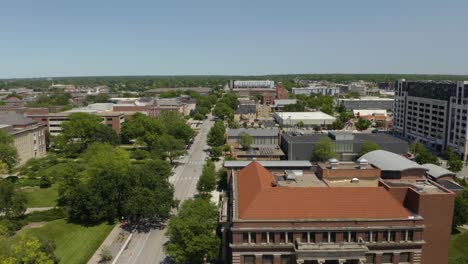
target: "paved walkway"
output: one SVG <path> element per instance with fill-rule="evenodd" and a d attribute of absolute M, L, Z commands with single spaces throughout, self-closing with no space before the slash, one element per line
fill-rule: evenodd
<path fill-rule="evenodd" d="M 95 264 L 100 263 L 101 256 L 100 258 L 100 256 L 102 249 L 106 249 L 110 251 L 111 256 L 116 256 L 127 239 L 130 234 L 130 233 L 122 229 L 121 229 L 119 224 L 116 224 L 112 230 L 107 237 L 93 255 L 88 262 L 88 264 Z"/>

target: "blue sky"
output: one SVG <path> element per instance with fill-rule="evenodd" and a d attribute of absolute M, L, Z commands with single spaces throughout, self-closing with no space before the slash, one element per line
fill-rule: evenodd
<path fill-rule="evenodd" d="M 109 0 L 0 0 L 0 78 L 23 77 L 104 75 L 163 75 L 254 74 L 311 73 L 419 73 L 468 74 L 468 1 L 396 0 L 389 1 L 369 0 L 317 1 L 203 0 L 129 1 Z"/>

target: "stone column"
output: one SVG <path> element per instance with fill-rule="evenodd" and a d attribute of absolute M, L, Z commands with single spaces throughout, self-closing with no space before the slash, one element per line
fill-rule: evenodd
<path fill-rule="evenodd" d="M 262 255 L 260 254 L 256 254 L 255 257 L 255 264 L 262 264 Z"/>
<path fill-rule="evenodd" d="M 382 262 L 382 253 L 379 254 L 378 252 L 375 256 L 375 264 L 381 264 Z"/>
<path fill-rule="evenodd" d="M 399 262 L 399 257 L 400 257 L 399 253 L 394 253 L 393 256 L 393 264 L 398 264 Z"/>
<path fill-rule="evenodd" d="M 281 264 L 281 255 L 279 254 L 274 254 L 273 264 Z"/>

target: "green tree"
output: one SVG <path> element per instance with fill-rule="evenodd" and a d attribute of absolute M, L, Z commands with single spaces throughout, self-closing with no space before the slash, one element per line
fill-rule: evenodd
<path fill-rule="evenodd" d="M 154 152 L 157 156 L 163 158 L 161 159 L 169 158 L 169 159 L 172 165 L 174 161 L 174 160 L 180 156 L 186 153 L 186 150 L 184 142 L 182 139 L 178 139 L 171 135 L 164 134 L 157 138 L 156 143 L 152 144 L 154 145 L 154 149 L 153 154 Z"/>
<path fill-rule="evenodd" d="M 377 144 L 371 141 L 366 140 L 362 142 L 361 149 L 360 154 L 361 156 L 369 152 L 380 149 L 380 146 Z"/>
<path fill-rule="evenodd" d="M 215 107 L 213 110 L 213 115 L 221 119 L 232 119 L 234 115 L 234 111 L 230 106 L 225 103 L 221 102 L 219 102 Z"/>
<path fill-rule="evenodd" d="M 0 216 L 3 215 L 7 218 L 16 218 L 24 214 L 26 208 L 26 204 L 27 200 L 25 195 L 15 187 L 15 185 L 7 180 L 0 179 Z"/>
<path fill-rule="evenodd" d="M 220 246 L 220 240 L 216 235 L 215 230 L 218 223 L 218 211 L 216 206 L 207 199 L 198 198 L 187 200 L 182 204 L 178 214 L 169 221 L 167 234 L 169 238 L 169 242 L 165 246 L 165 250 L 168 255 L 174 259 L 176 263 L 185 263 L 200 264 L 217 260 Z"/>
<path fill-rule="evenodd" d="M 166 128 L 166 131 L 176 138 L 176 139 L 180 139 L 187 143 L 192 139 L 195 134 L 194 130 L 187 124 L 186 120 L 182 114 L 178 112 L 174 111 L 162 111 L 158 118 Z"/>
<path fill-rule="evenodd" d="M 130 119 L 125 121 L 122 126 L 121 133 L 122 142 L 127 143 L 134 141 L 139 144 L 144 144 L 151 148 L 153 143 L 155 143 L 158 136 L 167 133 L 166 127 L 165 126 L 160 119 L 155 119 L 141 113 L 135 113 Z"/>
<path fill-rule="evenodd" d="M 424 164 L 429 163 L 437 165 L 441 165 L 440 164 L 437 157 L 430 152 L 430 151 L 425 148 L 420 151 L 420 152 L 416 154 L 415 161 L 420 164 Z"/>
<path fill-rule="evenodd" d="M 315 145 L 313 152 L 313 159 L 316 161 L 325 161 L 331 158 L 337 157 L 336 156 L 336 154 L 334 150 L 334 146 L 332 141 L 329 137 L 324 137 L 319 140 Z"/>
<path fill-rule="evenodd" d="M 57 148 L 62 150 L 69 156 L 74 156 L 85 151 L 88 146 L 94 142 L 109 143 L 114 145 L 118 143 L 118 136 L 112 128 L 104 124 L 102 117 L 87 113 L 72 113 L 69 117 L 69 121 L 62 122 L 62 134 L 56 137 L 56 144 Z"/>
<path fill-rule="evenodd" d="M 208 145 L 213 147 L 216 146 L 220 146 L 224 144 L 225 140 L 225 129 L 223 121 L 219 120 L 218 119 L 210 130 L 207 137 L 207 141 Z"/>
<path fill-rule="evenodd" d="M 222 156 L 223 152 L 223 147 L 221 146 L 216 146 L 211 149 L 211 153 L 214 160 L 220 160 L 218 159 Z"/>
<path fill-rule="evenodd" d="M 245 150 L 249 149 L 254 140 L 254 138 L 250 135 L 244 132 L 243 132 L 239 134 L 238 139 L 239 143 L 242 147 Z"/>
<path fill-rule="evenodd" d="M 197 183 L 197 190 L 200 194 L 205 195 L 209 195 L 209 193 L 215 190 L 216 186 L 216 174 L 215 167 L 214 163 L 210 160 L 209 159 L 205 165 L 204 165 L 202 173 Z"/>
<path fill-rule="evenodd" d="M 454 212 L 452 226 L 452 231 L 455 231 L 457 227 L 464 224 L 468 222 L 468 204 L 467 200 L 462 197 L 464 196 L 458 196 L 455 198 L 454 207 Z"/>
<path fill-rule="evenodd" d="M 10 247 L 5 256 L 0 253 L 0 263 L 11 264 L 51 264 L 58 263 L 58 259 L 52 254 L 54 253 L 47 252 L 47 250 L 41 242 L 41 241 L 34 237 L 29 237 L 21 235 Z"/>
<path fill-rule="evenodd" d="M 127 198 L 125 199 L 123 207 L 123 215 L 133 223 L 138 223 L 143 219 L 151 219 L 155 221 L 160 221 L 169 218 L 171 209 L 174 205 L 174 189 L 172 185 L 169 181 L 169 178 L 172 173 L 170 165 L 166 162 L 161 160 L 150 160 L 143 164 L 132 165 L 130 172 L 130 184 L 132 187 Z"/>
<path fill-rule="evenodd" d="M 361 131 L 365 130 L 369 128 L 371 124 L 371 121 L 367 120 L 368 119 L 359 118 L 357 122 L 355 124 L 356 129 L 360 131 Z"/>
<path fill-rule="evenodd" d="M 452 158 L 446 162 L 448 166 L 451 171 L 456 173 L 462 170 L 463 168 L 463 161 L 457 158 Z"/>
<path fill-rule="evenodd" d="M 4 131 L 0 129 L 0 161 L 7 165 L 8 171 L 11 171 L 18 162 L 18 155 L 17 150 L 13 143 L 13 138 L 9 134 Z"/>

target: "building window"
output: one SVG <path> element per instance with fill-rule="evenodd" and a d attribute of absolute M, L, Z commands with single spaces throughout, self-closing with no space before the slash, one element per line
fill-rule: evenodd
<path fill-rule="evenodd" d="M 292 232 L 288 232 L 287 235 L 287 242 L 289 243 L 293 243 L 293 233 Z"/>
<path fill-rule="evenodd" d="M 306 232 L 302 232 L 301 235 L 301 242 L 303 243 L 307 243 L 309 242 L 308 235 L 310 233 Z"/>
<path fill-rule="evenodd" d="M 286 241 L 286 233 L 285 232 L 281 232 L 280 235 L 280 241 L 278 242 L 282 243 L 285 243 Z"/>
<path fill-rule="evenodd" d="M 256 233 L 249 233 L 250 235 L 250 242 L 248 243 L 256 243 Z"/>
<path fill-rule="evenodd" d="M 366 263 L 372 264 L 375 263 L 375 255 L 373 254 L 366 254 Z"/>
<path fill-rule="evenodd" d="M 255 264 L 255 256 L 249 255 L 243 257 L 244 259 L 244 264 Z"/>
<path fill-rule="evenodd" d="M 336 233 L 334 232 L 328 232 L 328 243 L 335 243 L 336 241 Z"/>
<path fill-rule="evenodd" d="M 367 231 L 365 234 L 365 241 L 371 242 L 375 242 L 376 240 L 377 233 L 372 231 Z"/>
<path fill-rule="evenodd" d="M 400 253 L 399 262 L 402 263 L 410 263 L 410 253 Z"/>
<path fill-rule="evenodd" d="M 249 233 L 243 233 L 243 243 L 249 243 Z"/>
<path fill-rule="evenodd" d="M 275 233 L 268 233 L 268 243 L 275 243 Z"/>
<path fill-rule="evenodd" d="M 393 254 L 391 253 L 384 253 L 382 256 L 382 263 L 393 263 Z"/>
<path fill-rule="evenodd" d="M 408 233 L 407 235 L 407 239 L 405 240 L 410 241 L 414 241 L 414 237 L 413 239 L 414 235 L 414 232 L 411 230 L 410 230 L 406 233 Z"/>
<path fill-rule="evenodd" d="M 291 257 L 290 255 L 282 255 L 281 258 L 281 264 L 292 264 Z"/>
<path fill-rule="evenodd" d="M 262 259 L 262 263 L 265 264 L 273 264 L 273 255 L 263 255 Z"/>
<path fill-rule="evenodd" d="M 407 231 L 401 231 L 400 234 L 400 241 L 407 241 Z"/>
<path fill-rule="evenodd" d="M 316 242 L 315 233 L 313 232 L 309 232 L 309 243 L 314 243 Z"/>
<path fill-rule="evenodd" d="M 345 241 L 348 242 L 356 242 L 356 232 L 349 232 L 345 233 Z"/>
<path fill-rule="evenodd" d="M 387 231 L 387 241 L 390 242 L 394 242 L 395 240 L 395 231 Z"/>
<path fill-rule="evenodd" d="M 266 232 L 262 232 L 261 235 L 261 243 L 267 243 L 268 242 L 267 237 L 267 233 Z"/>

